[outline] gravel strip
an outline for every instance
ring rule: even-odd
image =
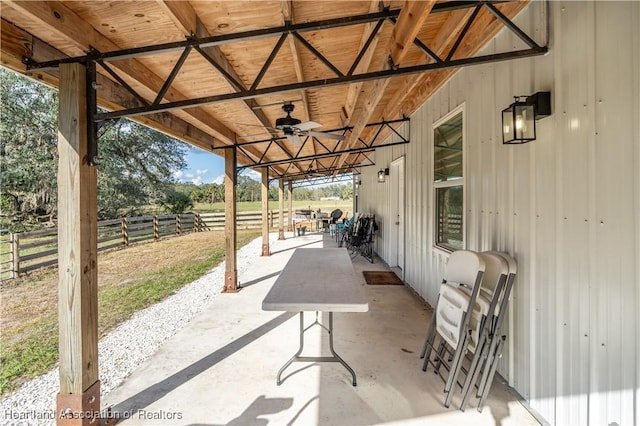
[[[101,395],[105,395],[122,383],[136,368],[156,351],[162,343],[174,335],[212,302],[223,288],[225,268],[225,261],[197,280],[185,286],[175,294],[156,304],[136,313],[128,320],[107,334],[99,343],[99,367],[101,386]],[[24,384],[18,389],[0,400],[0,418],[2,425],[34,425],[55,424],[55,412],[56,396],[59,390],[59,372],[57,368]],[[261,236],[240,249],[237,254],[238,275],[244,271],[259,254],[261,250]]]

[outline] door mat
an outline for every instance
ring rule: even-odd
[[[403,283],[394,272],[390,271],[363,271],[363,274],[368,285],[403,285]]]

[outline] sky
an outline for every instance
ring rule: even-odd
[[[185,158],[187,162],[187,166],[184,170],[173,172],[176,179],[181,182],[191,182],[197,185],[209,183],[215,183],[220,184],[224,182],[224,158],[219,155],[211,153],[196,147],[189,146],[187,149],[187,154]],[[248,169],[242,172],[255,180],[260,181],[260,174],[254,171]]]

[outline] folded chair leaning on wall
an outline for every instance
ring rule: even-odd
[[[479,254],[485,263],[485,269],[481,285],[472,314],[469,325],[470,336],[467,348],[472,355],[470,365],[466,373],[466,378],[462,388],[463,399],[460,408],[464,411],[465,405],[468,400],[469,391],[476,381],[480,370],[487,355],[489,340],[499,312],[503,291],[509,272],[509,262],[504,256],[496,252],[483,252]],[[454,289],[445,289],[451,292],[465,292],[470,296],[467,289],[461,287]]]
[[[454,366],[459,370],[454,374],[458,375],[462,365],[462,361],[468,353],[472,354],[470,368],[465,371],[467,378],[466,382],[472,379],[470,372],[474,371],[480,360],[481,351],[477,350],[483,344],[486,337],[485,330],[488,325],[488,318],[494,317],[491,313],[495,311],[498,304],[499,296],[506,281],[508,272],[508,263],[499,255],[489,252],[484,252],[478,254],[484,262],[485,266],[481,284],[474,304],[470,305],[473,297],[472,290],[466,286],[446,286],[441,289],[440,296],[444,301],[457,301],[456,305],[465,306],[465,301],[474,309],[465,311],[471,313],[466,331],[467,347],[463,348],[459,363]],[[451,312],[451,306],[446,309],[438,310],[436,329],[442,337],[440,352],[444,351],[447,343],[451,348],[456,348],[459,343],[454,334],[445,312]],[[454,382],[445,399],[445,406],[449,407],[457,382]],[[440,366],[440,362],[436,366],[437,371]],[[463,330],[459,330],[461,336]],[[465,388],[464,384],[461,388]]]
[[[465,250],[458,250],[450,254],[437,301],[421,354],[424,359],[423,371],[426,371],[428,364],[432,362],[436,373],[441,375],[439,369],[442,364],[450,371],[445,386],[445,406],[449,406],[452,393],[452,387],[457,381],[457,377],[462,365],[462,361],[466,353],[469,336],[469,324],[473,307],[480,288],[485,268],[485,263],[481,256],[474,252]],[[448,366],[445,360],[445,342],[451,347],[451,361]],[[440,336],[441,343],[436,351],[434,346],[437,336]],[[461,287],[468,289],[468,293],[461,291],[449,291]],[[431,352],[434,348],[435,360],[431,361]]]
[[[504,286],[500,289],[496,289],[497,301],[496,306],[490,310],[494,315],[488,318],[483,332],[485,336],[480,343],[476,352],[479,356],[476,366],[471,368],[463,387],[463,399],[461,405],[463,411],[478,377],[483,373],[476,394],[479,399],[477,410],[481,412],[491,387],[498,362],[501,356],[502,349],[506,339],[506,335],[502,335],[502,325],[506,316],[509,300],[516,276],[517,266],[515,259],[506,253],[498,252],[490,252],[491,254],[501,256],[508,265],[508,274]]]

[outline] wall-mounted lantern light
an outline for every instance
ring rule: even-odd
[[[550,92],[538,92],[530,96],[514,96],[515,101],[507,108],[502,111],[503,144],[520,144],[529,142],[536,139],[536,135],[535,120],[551,115],[551,99]]]
[[[383,169],[380,169],[378,173],[378,183],[384,183],[386,178],[385,177],[389,175],[389,169],[387,168]]]

